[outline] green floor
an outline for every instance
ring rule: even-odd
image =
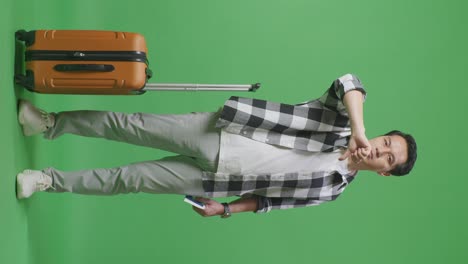
[[[124,1],[76,0],[3,0],[0,12],[0,56],[3,62],[0,66],[1,163],[0,190],[0,263],[24,264],[183,263],[461,263],[467,258],[468,222],[465,188],[468,182],[463,164],[466,154],[466,100],[468,93],[466,87],[467,53],[466,16],[467,4],[462,0],[418,1],[397,0],[393,1],[243,0],[231,1],[209,0]],[[41,193],[21,202],[15,198],[15,174],[26,168],[38,169],[51,166],[66,170],[116,166],[138,161],[160,158],[171,153],[111,142],[66,135],[54,141],[47,141],[39,137],[23,138],[16,120],[17,98],[27,98],[49,111],[89,109],[131,112],[182,113],[192,111],[214,111],[232,94],[293,103],[299,103],[321,95],[333,79],[347,72],[353,72],[361,78],[369,93],[365,106],[366,130],[369,138],[397,128],[413,133],[419,143],[419,161],[410,177],[386,179],[370,173],[362,173],[336,202],[312,208],[271,212],[267,215],[241,214],[227,220],[198,217],[179,196],[138,194],[104,197]],[[73,96],[33,94],[13,84],[15,45],[13,34],[18,29],[103,29],[141,32],[147,38],[151,65],[157,82],[236,83],[262,82],[263,86],[257,93],[194,92],[170,92],[150,93],[140,96]]]

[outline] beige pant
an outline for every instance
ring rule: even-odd
[[[82,170],[78,171],[60,171],[54,168],[47,168],[42,171],[53,178],[53,188],[49,188],[48,192],[70,192],[83,194],[106,195],[134,192],[188,194],[200,196],[204,194],[202,186],[202,170],[216,171],[219,150],[220,130],[214,127],[219,113],[193,113],[181,115],[159,115],[139,113],[130,114],[96,111],[73,111],[55,114],[55,126],[45,132],[44,137],[48,139],[54,139],[66,133],[89,137],[103,138],[137,145],[150,147],[172,152],[179,154],[179,156],[167,157],[160,160],[148,161],[115,168]]]

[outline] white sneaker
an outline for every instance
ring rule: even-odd
[[[37,108],[32,104],[28,101],[24,100],[20,100],[19,104],[18,119],[19,122],[22,126],[24,136],[30,136],[41,133],[45,132],[50,127],[54,126],[55,120],[54,115],[50,114],[43,110]]]
[[[16,184],[17,198],[20,199],[27,198],[31,196],[34,192],[47,190],[48,188],[52,188],[52,177],[45,174],[41,171],[33,170],[25,170],[17,175],[17,180]]]

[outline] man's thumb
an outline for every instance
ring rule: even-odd
[[[339,157],[340,162],[341,161],[346,159],[350,156],[351,152],[348,150],[346,150],[346,152],[344,154]]]

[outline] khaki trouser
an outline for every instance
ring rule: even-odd
[[[216,171],[219,150],[220,130],[215,128],[215,123],[218,117],[218,113],[193,113],[181,115],[159,115],[140,113],[131,114],[97,111],[73,111],[55,114],[55,126],[45,132],[44,137],[48,139],[54,139],[66,133],[89,137],[103,138],[143,146],[161,149],[179,154],[179,156],[167,157],[162,159],[137,163],[115,168],[82,170],[78,171],[61,171],[54,168],[47,168],[42,171],[53,178],[53,188],[49,188],[48,192],[70,192],[83,194],[106,195],[134,192],[186,194],[204,196],[202,185],[202,170]]]

